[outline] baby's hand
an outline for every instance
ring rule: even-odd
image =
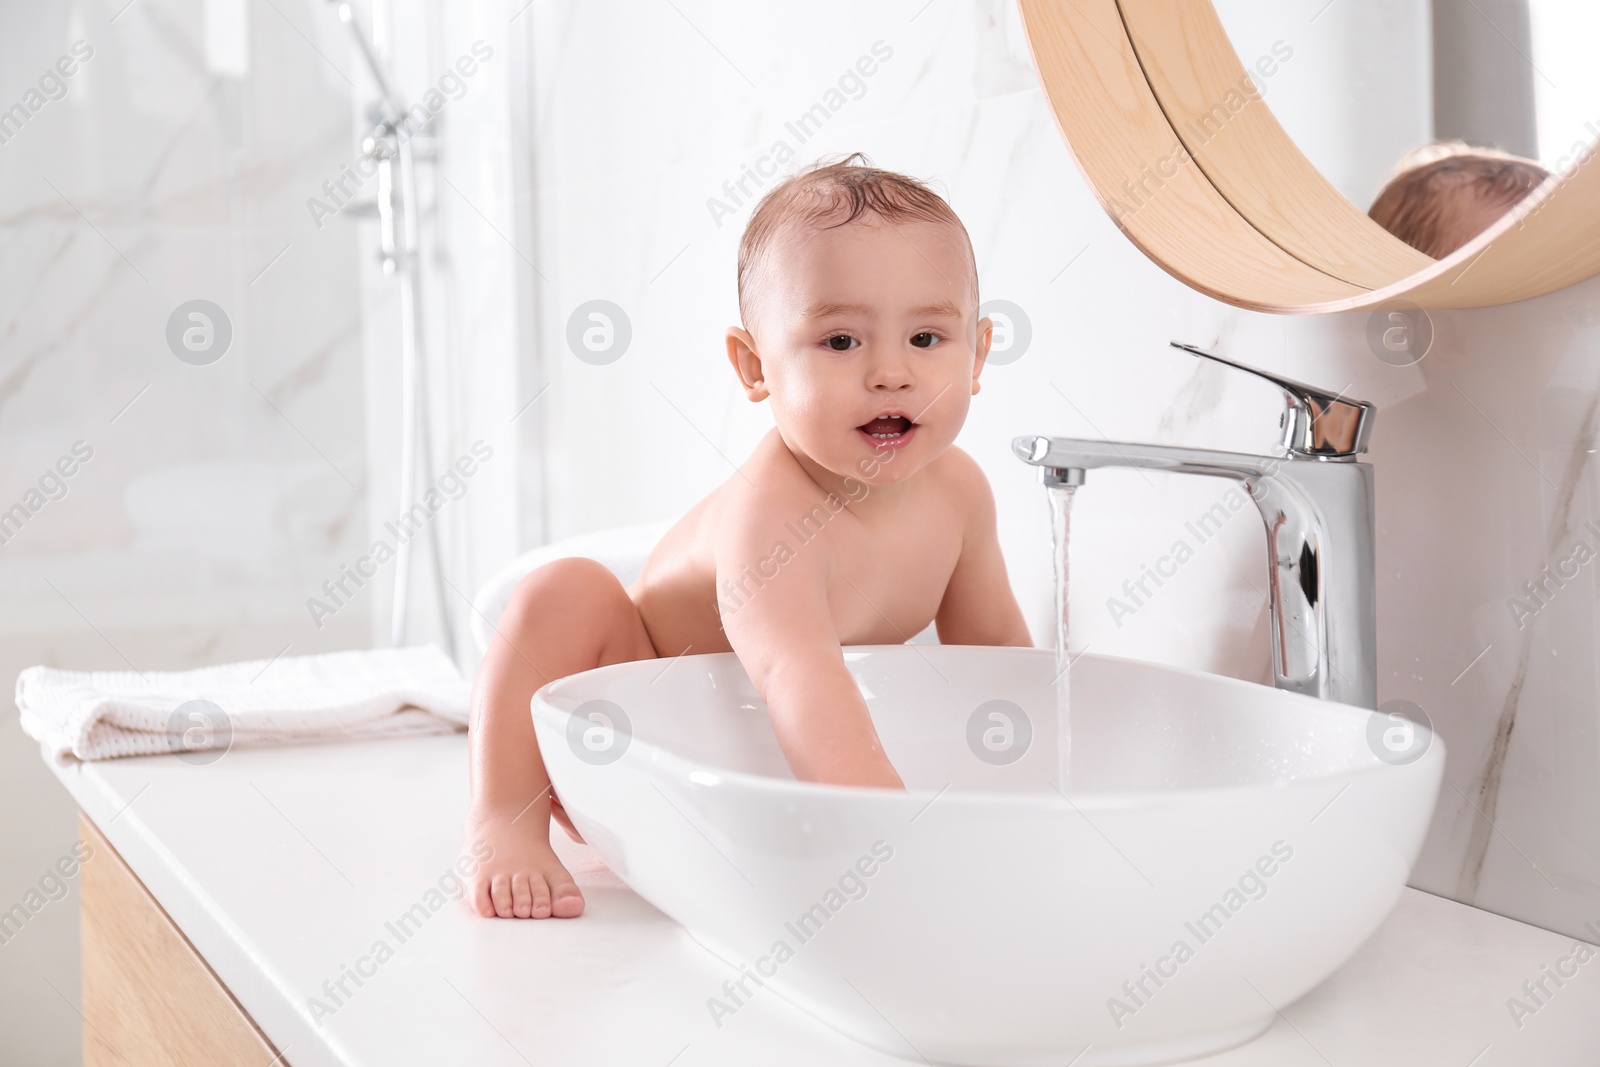
[[[582,893],[549,844],[550,802],[548,797],[526,807],[521,813],[496,810],[469,810],[463,836],[469,847],[480,840],[489,847],[489,854],[472,877],[468,895],[474,909],[482,917],[520,918],[577,917],[585,909]]]

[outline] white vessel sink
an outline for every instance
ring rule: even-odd
[[[890,757],[909,787],[906,793],[800,783],[788,772],[755,689],[731,652],[618,664],[558,680],[534,694],[533,719],[556,791],[582,835],[625,882],[730,965],[728,986],[705,990],[708,1026],[726,1026],[750,998],[779,995],[860,1042],[919,1062],[1010,1067],[1153,1064],[1195,1057],[1247,1041],[1354,953],[1394,906],[1428,826],[1444,764],[1444,744],[1418,726],[1412,761],[1397,765],[1374,755],[1375,713],[1223,677],[1126,659],[1085,654],[1073,665],[1070,788],[1056,791],[1055,655],[1044,649],[895,644],[844,649]]]

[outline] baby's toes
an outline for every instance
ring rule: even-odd
[[[502,918],[514,917],[514,904],[510,876],[503,874],[494,874],[491,880],[491,888],[490,892],[495,915]]]
[[[531,913],[533,918],[545,918],[551,915],[551,901],[550,892],[543,874],[536,872],[529,876],[533,896]]]
[[[529,918],[535,915],[534,903],[536,895],[530,887],[530,878],[526,873],[516,872],[511,877],[514,915],[519,918]]]
[[[475,876],[472,883],[472,890],[471,903],[474,911],[482,917],[491,918],[496,916],[496,911],[491,892],[491,877],[486,873]]]
[[[565,868],[558,867],[545,873],[549,885],[550,901],[550,914],[555,917],[570,918],[579,916],[584,910],[585,902],[581,892]]]

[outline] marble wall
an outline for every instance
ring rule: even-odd
[[[1600,469],[1595,462],[1600,424],[1600,278],[1552,295],[1500,308],[1432,313],[1435,346],[1417,367],[1420,390],[1380,411],[1372,448],[1379,479],[1380,699],[1411,699],[1430,714],[1449,747],[1450,761],[1434,827],[1412,881],[1422,888],[1588,940],[1585,924],[1600,919],[1600,695],[1597,691],[1596,557],[1600,554]]]
[[[0,262],[0,434],[0,508],[24,502],[29,513],[6,528],[0,563],[7,637],[100,630],[107,663],[140,662],[137,644],[159,631],[189,635],[169,653],[197,661],[252,649],[271,656],[293,635],[304,646],[361,640],[367,627],[360,607],[306,633],[304,598],[361,543],[360,516],[366,480],[356,232],[348,225],[314,226],[303,204],[351,153],[350,86],[277,14],[242,25],[237,46],[208,44],[196,4],[155,3],[125,11],[86,2],[6,10],[4,106],[22,105],[63,56],[86,55],[61,90],[1,143],[4,255]],[[221,309],[213,348],[179,359],[168,342],[169,323],[184,305],[203,298]],[[56,498],[35,509],[26,494],[79,439],[91,455]],[[217,632],[248,615],[255,636],[218,645]]]

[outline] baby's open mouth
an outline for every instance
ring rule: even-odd
[[[888,415],[878,417],[856,428],[872,437],[883,440],[891,440],[901,437],[911,429],[914,424],[910,419],[902,415]]]

